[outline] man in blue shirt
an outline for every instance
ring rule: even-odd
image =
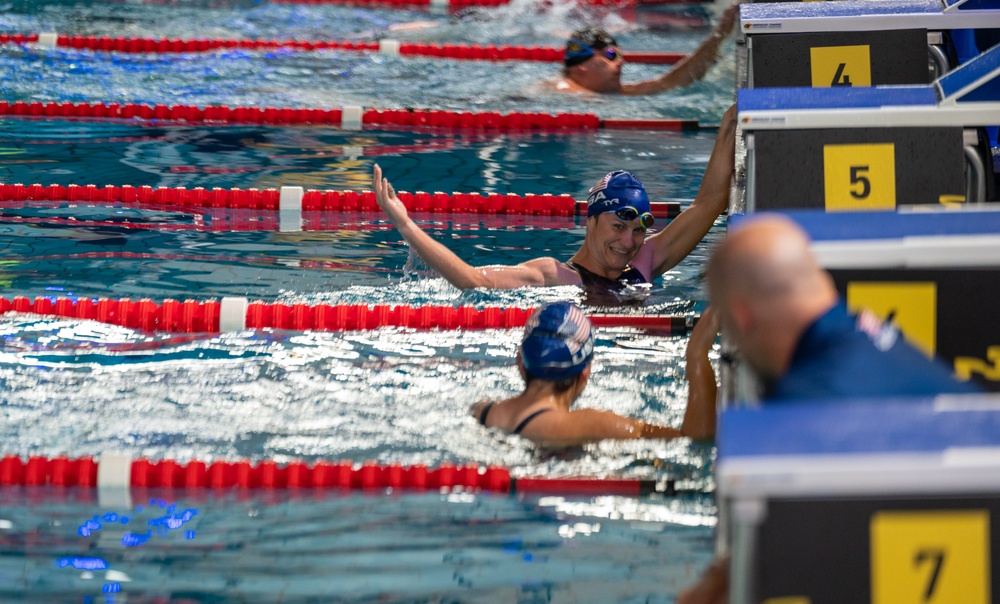
[[[979,391],[972,383],[956,381],[946,366],[928,358],[903,340],[890,321],[883,323],[868,311],[852,317],[838,295],[832,279],[810,251],[808,237],[792,220],[776,215],[759,215],[731,231],[710,257],[707,272],[709,295],[724,332],[731,337],[740,355],[765,382],[764,404],[776,401],[830,399],[858,397],[921,396]],[[712,563],[698,583],[678,593],[677,604],[725,604],[728,600],[728,558],[720,557]]]
[[[885,323],[866,311],[855,317],[849,314],[830,277],[809,249],[809,238],[794,222],[784,217],[761,215],[733,230],[713,254],[707,271],[710,297],[720,315],[724,331],[731,337],[740,354],[765,382],[765,401],[852,397],[923,396],[949,392],[977,392],[972,384],[957,381],[945,365],[932,360],[906,342],[890,321]]]

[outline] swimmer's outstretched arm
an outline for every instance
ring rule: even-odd
[[[580,409],[571,411],[560,419],[553,419],[547,415],[538,416],[520,435],[539,445],[547,447],[570,447],[605,440],[660,439],[670,439],[684,436],[681,430],[666,426],[645,423],[634,419],[626,418],[609,411],[590,409]]]
[[[732,30],[738,14],[739,4],[735,4],[726,10],[716,28],[702,43],[696,50],[674,65],[672,69],[658,78],[630,84],[622,84],[620,93],[631,95],[643,95],[660,93],[673,88],[687,86],[703,78],[716,60],[719,48],[724,40]]]
[[[715,342],[719,329],[720,321],[714,309],[710,306],[703,313],[691,333],[686,352],[686,375],[689,386],[688,402],[681,430],[687,436],[697,439],[709,439],[715,436],[717,418],[716,404],[717,398],[717,385],[715,373],[709,360],[708,354]]]
[[[579,277],[575,272],[553,258],[540,258],[511,266],[496,266],[472,267],[445,246],[428,235],[410,218],[404,205],[387,179],[383,178],[381,168],[376,163],[373,174],[373,188],[379,205],[391,219],[399,232],[425,263],[459,289],[480,288],[510,289],[525,286],[543,286],[579,283]]]
[[[648,238],[639,253],[651,254],[650,263],[652,270],[651,279],[661,275],[675,266],[688,255],[705,236],[720,214],[726,210],[729,202],[729,189],[735,161],[736,106],[732,105],[723,117],[711,155],[698,192],[693,203],[660,232]]]

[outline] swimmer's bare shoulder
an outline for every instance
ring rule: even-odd
[[[595,94],[593,91],[580,85],[566,77],[561,77],[554,80],[547,80],[546,82],[550,91],[591,95]]]

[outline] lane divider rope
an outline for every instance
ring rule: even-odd
[[[441,110],[393,109],[366,109],[355,106],[331,109],[313,108],[302,109],[296,108],[210,106],[123,104],[22,101],[0,101],[0,116],[51,118],[96,119],[120,119],[164,122],[238,124],[331,126],[347,129],[359,129],[365,126],[394,127],[420,127],[498,131],[548,130],[571,129],[581,130],[600,129],[632,129],[690,131],[702,129],[697,120],[659,119],[604,120],[593,114],[559,113],[555,115],[540,113],[461,112]]]
[[[302,212],[381,212],[373,191],[333,190],[309,190],[296,186],[284,186],[279,189],[242,189],[169,187],[96,185],[50,185],[0,184],[0,208],[26,207],[33,201],[68,202],[79,204],[121,203],[146,209],[180,211],[219,209],[235,209],[285,213],[290,223]],[[567,194],[507,194],[470,192],[414,192],[398,191],[397,195],[410,213],[539,216],[585,216],[587,204]],[[651,211],[657,219],[672,219],[680,213],[680,202],[651,202]],[[304,230],[324,230],[335,227],[315,219],[313,227],[304,226]]]
[[[318,305],[253,302],[239,296],[206,301],[166,299],[160,305],[149,299],[138,300],[99,298],[37,297],[33,300],[22,295],[10,299],[0,296],[0,313],[17,312],[96,321],[138,330],[180,333],[215,333],[248,329],[263,329],[329,331],[362,331],[390,327],[451,330],[506,329],[523,327],[533,309],[490,307],[478,309],[471,306],[349,305]],[[597,327],[635,328],[650,330],[666,335],[686,335],[698,318],[687,315],[589,314],[591,321]]]
[[[416,43],[384,38],[377,41],[290,40],[246,39],[165,39],[70,35],[45,32],[37,34],[0,34],[0,44],[35,44],[50,48],[57,47],[121,53],[180,53],[209,52],[219,50],[257,50],[282,49],[299,51],[334,50],[374,52],[395,56],[416,56],[465,60],[563,62],[562,48],[483,45]],[[621,53],[629,63],[672,65],[686,57],[687,53],[631,51]]]
[[[395,489],[428,490],[456,489],[505,493],[553,493],[639,496],[657,491],[656,481],[640,479],[512,477],[506,468],[495,466],[483,467],[476,464],[459,465],[443,463],[433,469],[423,465],[378,464],[372,461],[358,464],[351,461],[317,461],[311,465],[301,462],[282,464],[267,460],[253,464],[247,461],[215,461],[210,463],[194,460],[184,463],[169,459],[154,461],[142,458],[133,460],[126,455],[106,455],[98,461],[91,457],[80,458],[32,456],[25,461],[15,455],[7,455],[0,459],[0,487],[65,487],[107,489],[161,488],[194,489],[249,489],[280,490],[340,488],[345,489]],[[674,482],[667,479],[660,489],[673,492]]]

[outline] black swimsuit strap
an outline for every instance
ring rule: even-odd
[[[513,434],[520,434],[521,432],[527,425],[530,422],[538,416],[552,410],[548,408],[537,411],[526,418],[513,430]]]
[[[578,273],[585,288],[589,284],[595,284],[607,287],[613,289],[621,288],[624,283],[645,283],[646,279],[639,270],[630,265],[625,267],[617,280],[601,276],[570,260],[563,263],[567,266]]]
[[[491,401],[486,403],[480,413],[478,420],[482,426],[486,426],[486,421],[488,414],[495,402]]]

